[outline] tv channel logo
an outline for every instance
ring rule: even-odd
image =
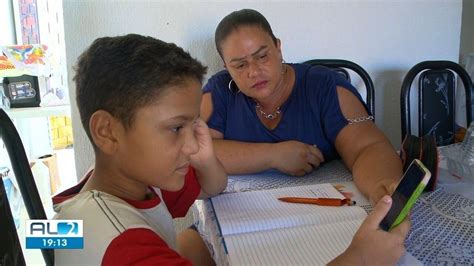
[[[83,249],[83,220],[26,220],[26,249]]]

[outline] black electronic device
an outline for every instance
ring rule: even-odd
[[[9,98],[10,102],[10,107],[14,108],[23,107],[40,107],[41,98],[39,86],[38,77],[34,76],[26,75],[16,77],[5,77],[3,81],[3,87],[5,95]]]

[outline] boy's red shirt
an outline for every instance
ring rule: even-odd
[[[129,265],[133,264],[148,265],[190,265],[189,261],[181,256],[157,233],[158,229],[154,228],[153,229],[147,228],[148,223],[143,227],[138,226],[126,227],[128,217],[121,216],[124,212],[115,206],[115,209],[105,211],[114,223],[125,224],[124,229],[115,235],[110,241],[106,241],[108,244],[102,256],[101,264],[106,265]],[[188,210],[200,193],[201,188],[197,180],[195,171],[191,166],[185,177],[185,183],[182,189],[176,192],[172,192],[161,190],[161,195],[168,211],[172,218],[181,217],[185,216]],[[140,213],[147,213],[147,219],[150,219],[150,213],[159,220],[161,216],[158,210],[162,210],[161,199],[155,192],[156,189],[150,188],[155,195],[150,199],[138,201],[120,198],[122,203],[127,208],[133,207]],[[74,198],[83,193],[79,193],[87,180],[91,177],[92,170],[79,184],[55,196],[53,200],[55,207],[62,211],[60,206],[68,200],[75,200]],[[88,241],[94,241],[95,237],[101,237],[87,234],[87,216],[79,213],[77,219],[84,217],[84,240],[85,249]],[[78,263],[81,264],[94,263],[88,259],[85,251],[81,261],[76,261],[70,256],[72,264]],[[99,202],[105,200],[101,198],[107,196],[114,197],[95,190],[94,200]],[[74,255],[75,250],[68,250],[69,255]],[[104,215],[100,210],[96,215]],[[104,226],[104,224],[96,224],[92,226]],[[104,241],[102,238],[96,242]],[[161,232],[164,234],[170,233],[168,232]],[[69,219],[76,219],[74,216]],[[89,215],[95,215],[93,212]],[[159,222],[153,221],[159,225]],[[79,201],[78,204],[83,203]]]

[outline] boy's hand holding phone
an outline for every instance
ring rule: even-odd
[[[405,252],[404,241],[410,229],[410,220],[405,218],[427,184],[431,176],[430,172],[419,160],[415,159],[408,168],[391,197],[385,195],[378,203],[374,209],[364,221],[359,229],[356,233],[350,245],[346,251],[329,264],[334,265],[344,265],[351,264],[364,265],[369,264],[378,265],[395,264]]]
[[[411,209],[429,182],[431,175],[430,171],[424,166],[422,162],[415,158],[407,169],[392,195],[392,199],[393,203],[391,208],[380,224],[380,226],[383,230],[388,231],[400,224],[408,215]]]
[[[410,221],[406,220],[396,228],[389,232],[386,232],[380,229],[379,224],[392,206],[392,201],[390,196],[386,195],[379,201],[372,211],[364,221],[356,233],[348,249],[328,265],[395,265],[405,253],[404,241],[410,229]]]

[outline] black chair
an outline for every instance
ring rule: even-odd
[[[339,59],[316,59],[312,60],[309,60],[303,63],[314,65],[319,65],[324,66],[330,68],[344,76],[351,83],[350,73],[346,70],[348,69],[356,73],[361,78],[364,83],[366,90],[366,103],[371,113],[375,118],[375,98],[374,85],[369,75],[362,67],[355,63],[351,61]]]
[[[0,108],[0,136],[7,150],[12,166],[25,205],[30,219],[47,219],[30,167],[24,148],[19,135],[12,122],[4,110]],[[9,242],[0,242],[1,250],[1,259],[12,256],[17,261],[24,264],[24,259],[21,251],[21,247],[15,244],[15,240],[13,236],[12,248],[8,249],[4,245],[8,246]],[[18,240],[16,229],[11,223],[13,223],[12,215],[9,206],[7,208],[8,203],[2,199],[2,212],[9,212],[11,218],[10,226],[1,224],[0,233],[2,236],[6,234],[10,236],[16,235],[16,240]],[[50,249],[41,249],[46,265],[54,265],[54,250]],[[7,263],[3,264],[0,260],[0,265],[11,265]],[[2,198],[5,193],[2,191]]]
[[[415,79],[418,75],[418,94],[419,98],[418,105],[418,136],[430,135],[434,136],[438,146],[445,145],[454,143],[456,129],[455,116],[455,107],[456,75],[460,78],[463,84],[465,91],[466,117],[467,126],[472,122],[472,100],[471,98],[473,86],[470,78],[466,71],[457,63],[449,61],[425,61],[417,64],[409,70],[404,79],[402,85],[400,102],[401,112],[402,142],[406,135],[412,135],[412,129],[410,109],[410,90]]]

